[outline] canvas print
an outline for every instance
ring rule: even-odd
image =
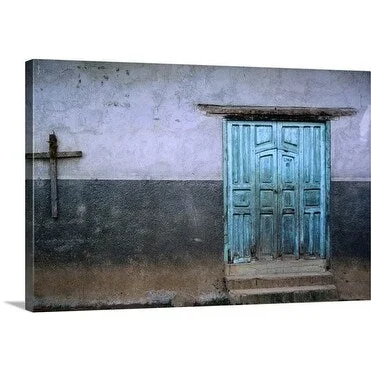
[[[26,309],[32,311],[282,303],[370,299],[370,72],[299,69],[45,60],[30,60],[26,65]]]

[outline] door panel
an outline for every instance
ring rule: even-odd
[[[299,256],[300,254],[325,256],[327,239],[326,230],[326,205],[327,201],[326,186],[326,137],[325,124],[315,123],[289,123],[226,121],[224,134],[226,150],[225,165],[226,254],[233,262],[249,262],[252,256],[261,259],[288,254]]]
[[[278,255],[287,254],[299,254],[299,186],[298,182],[299,178],[299,161],[298,156],[296,153],[285,150],[278,150],[278,220]],[[295,133],[295,131],[290,132],[286,129],[286,133]],[[293,128],[297,131],[298,128]]]
[[[268,124],[255,125],[255,140],[256,148],[266,148],[268,145],[268,148],[272,146],[273,143],[274,145],[275,139],[275,126],[270,123],[266,123]]]
[[[255,209],[254,202],[254,193],[252,178],[254,165],[251,156],[252,133],[251,126],[241,123],[236,122],[226,127],[227,145],[227,183],[229,185],[225,193],[227,200],[227,228],[226,244],[230,258],[237,262],[241,262],[250,261],[251,251],[251,246],[254,246],[254,223],[253,210]]]
[[[256,154],[256,166],[255,170],[256,184],[255,193],[257,209],[255,214],[257,219],[256,242],[257,240],[256,251],[256,256],[261,259],[266,256],[276,255],[277,249],[277,149],[271,149],[269,150],[265,150]],[[270,147],[274,145],[272,141]]]
[[[300,180],[301,198],[301,211],[304,216],[301,228],[301,243],[300,252],[302,254],[325,257],[326,233],[326,181],[325,148],[326,144],[325,135],[325,125],[314,124],[310,125],[308,124],[303,126],[302,133],[302,140],[303,144],[302,155],[302,176]]]

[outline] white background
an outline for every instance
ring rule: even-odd
[[[366,5],[368,1],[262,1],[257,2],[237,1],[110,1],[13,1],[3,3],[1,10],[1,90],[1,196],[0,322],[0,369],[5,370],[93,370],[116,369],[139,370],[143,369],[158,370],[275,369],[294,370],[350,369],[359,370],[369,368],[371,302],[320,303],[174,309],[91,311],[32,314],[20,308],[24,299],[24,61],[31,58],[140,62],[338,69],[370,70],[371,53],[370,32],[370,12]]]

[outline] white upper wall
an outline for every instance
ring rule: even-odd
[[[227,67],[62,61],[35,60],[33,82],[33,136],[35,152],[48,151],[48,135],[53,129],[58,137],[60,151],[82,150],[83,158],[58,160],[58,177],[62,179],[127,179],[222,180],[222,127],[220,119],[206,116],[195,107],[198,103],[229,105],[355,107],[359,113],[352,117],[345,117],[332,123],[332,179],[368,179],[370,175],[370,72]],[[34,178],[49,178],[48,161],[36,160],[34,167]]]

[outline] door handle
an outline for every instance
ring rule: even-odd
[[[293,208],[286,208],[284,209],[283,210],[283,214],[293,214],[295,213],[295,209]]]

